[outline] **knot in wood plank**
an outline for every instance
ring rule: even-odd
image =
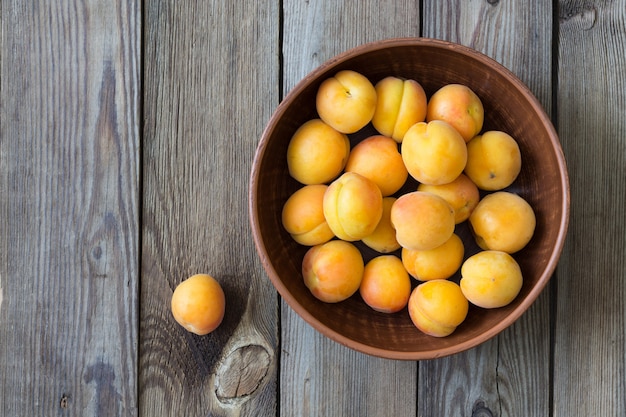
[[[218,400],[224,404],[235,404],[239,402],[244,401],[257,391],[268,373],[271,362],[271,356],[265,347],[255,344],[251,344],[239,347],[228,354],[221,363],[216,373],[215,384],[215,392]]]
[[[492,411],[485,405],[484,401],[480,400],[476,402],[472,408],[472,412],[471,417],[494,417],[494,415]]]
[[[598,12],[594,4],[586,3],[581,5],[568,8],[566,7],[561,10],[559,18],[560,23],[570,25],[584,31],[592,29],[595,25],[597,20],[597,16]]]
[[[83,377],[84,382],[88,384],[94,383],[95,394],[94,398],[96,410],[96,415],[120,415],[123,398],[115,382],[116,378],[116,368],[112,365],[102,360],[98,360],[93,364],[88,366]]]
[[[69,405],[69,398],[66,394],[62,394],[60,401],[60,408],[65,409],[67,409]]]

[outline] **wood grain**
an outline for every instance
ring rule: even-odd
[[[626,85],[623,71],[626,66],[626,25],[626,1],[610,2],[560,1],[559,15],[558,127],[568,165],[572,194],[569,236],[558,272],[554,383],[554,408],[558,416],[626,415],[626,305],[626,249],[624,208],[626,201],[626,124],[623,116],[626,112]]]
[[[139,199],[139,33],[140,11],[138,2],[24,2],[6,1],[2,3],[2,43],[0,163],[2,175],[0,209],[0,299],[0,411],[7,416],[61,415],[82,416],[137,415],[136,381],[138,332],[137,326]]]
[[[2,1],[0,13],[0,414],[8,416],[277,416],[392,415],[553,416],[626,415],[626,251],[624,207],[626,203],[626,82],[622,71],[626,66],[626,0],[542,0],[530,6],[520,0],[329,1],[179,2],[168,0],[98,2],[94,1]],[[310,70],[341,51],[373,39],[421,35],[458,41],[488,54],[508,67],[526,83],[556,122],[569,168],[572,196],[569,236],[554,279],[530,310],[513,326],[488,343],[452,357],[420,362],[389,361],[360,354],[322,337],[281,302],[257,260],[247,221],[248,172],[261,131],[281,98]],[[173,322],[168,303],[175,285],[194,272],[209,272],[222,282],[229,302],[223,327],[207,337],[195,337]]]
[[[550,415],[550,292],[547,288],[530,309],[511,327],[487,343],[459,355],[420,363],[419,372],[419,392],[429,392],[418,397],[418,415],[464,415],[533,416]],[[551,53],[552,35],[552,3],[548,1],[537,2],[529,9],[523,1],[484,1],[475,2],[455,1],[442,2],[424,1],[424,36],[446,39],[466,45],[485,53],[511,70],[531,89],[549,114],[551,113],[552,87],[551,72],[553,57]],[[526,392],[533,392],[532,398],[528,398]],[[545,387],[539,391],[535,387]]]
[[[144,113],[144,181],[142,250],[139,396],[141,416],[275,415],[276,406],[277,342],[277,296],[258,261],[250,233],[247,212],[248,178],[255,149],[265,123],[279,100],[278,2],[181,2],[164,0],[145,2]],[[225,319],[217,331],[200,338],[187,332],[174,322],[169,307],[172,291],[180,281],[199,272],[212,274],[223,286],[227,302]]]
[[[404,416],[415,415],[417,364],[413,362],[400,362],[371,357],[350,350],[320,335],[282,302],[281,307],[281,331],[280,416],[330,416],[349,415],[388,416],[393,415]],[[347,0],[335,2],[312,2],[284,1],[283,81],[284,93],[288,92],[306,74],[331,57],[359,44],[384,38],[419,35],[419,3],[411,1],[385,2]]]

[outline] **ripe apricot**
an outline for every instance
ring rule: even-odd
[[[331,183],[325,193],[323,201],[323,212],[329,227],[338,238],[347,241],[357,241],[371,234],[377,226],[382,216],[383,208],[383,198],[380,190],[374,182],[359,174],[352,172],[346,172]]]
[[[372,119],[372,124],[376,130],[382,134],[395,140],[396,142],[401,143],[407,130],[414,124],[425,120],[427,105],[427,98],[422,86],[417,81],[410,79],[404,79],[393,76],[388,76],[380,81],[374,86],[377,94],[377,101],[376,110]]]
[[[432,95],[428,103],[426,121],[438,120],[442,120],[447,122],[453,126],[461,135],[466,142],[468,142],[481,131],[484,120],[484,108],[482,102],[475,92],[467,86],[460,84],[449,84],[443,86]]]
[[[208,274],[197,274],[188,278],[179,284],[174,290],[171,301],[171,311],[176,321],[187,330],[199,335],[205,335],[215,330],[221,323],[223,319],[225,311],[225,295],[218,281]]]
[[[470,216],[469,222],[477,243],[483,250],[498,250],[513,254],[526,246],[534,234],[536,219],[533,209],[521,196],[507,191],[497,191],[482,198]]]
[[[306,122],[298,128],[290,140],[287,151],[287,157],[288,169],[291,176],[302,184],[317,184],[328,183],[338,176],[344,168],[350,151],[350,145],[348,137],[344,134],[339,132],[318,118]]]
[[[356,132],[365,126],[371,121],[376,108],[377,96],[375,88],[366,76],[352,70],[343,70],[328,78],[321,83],[316,96],[316,109],[321,119],[338,131],[348,134]]]
[[[472,181],[481,189],[491,191],[501,190],[512,184],[520,172],[522,162],[520,149],[515,139],[505,132],[499,131],[488,131],[471,139],[467,145],[468,153],[468,157],[465,172]]]
[[[390,253],[400,248],[400,244],[397,242],[395,229],[391,223],[391,209],[396,199],[395,197],[383,197],[383,213],[379,222],[375,230],[370,234],[362,239],[362,242],[369,247],[381,253]]]
[[[359,291],[361,296],[367,305],[377,311],[385,313],[393,313],[401,310],[406,306],[411,292],[411,281],[408,274],[399,258],[393,255],[381,255],[370,260],[365,266],[364,272]]]
[[[415,124],[409,128],[404,136],[401,146],[401,152],[402,158],[410,175],[421,183],[430,184],[444,184],[452,181],[462,173],[467,161],[467,146],[462,136],[448,123],[437,119],[427,123],[421,122]]]
[[[461,266],[465,252],[463,243],[460,237],[453,233],[452,236],[443,244],[433,249],[420,251],[403,248],[401,254],[403,263],[409,274],[418,280],[423,281],[427,281],[437,279],[447,279],[456,273]]]
[[[393,205],[391,211],[391,222],[396,231],[396,239],[402,247],[413,250],[426,250],[433,249],[447,241],[453,233],[455,228],[454,217],[454,211],[444,199],[434,194],[420,191],[415,191],[400,196]]]
[[[474,184],[470,178],[461,173],[456,179],[449,183],[437,185],[419,184],[417,190],[420,191],[430,192],[438,195],[448,202],[455,212],[455,223],[459,224],[468,219],[470,215],[480,200],[480,195],[478,187]]]
[[[363,276],[364,262],[360,251],[351,243],[341,240],[332,240],[323,244],[312,247],[306,252],[302,264],[302,273],[305,285],[317,299],[329,303],[334,303],[342,301],[353,295],[359,288]]]
[[[408,304],[408,309],[410,317],[415,326],[423,332],[432,336],[439,337],[444,337],[450,335],[466,318],[469,308],[469,304],[462,292],[459,286],[455,282],[447,280],[431,280],[418,285],[412,292]]]
[[[302,245],[311,246],[327,242],[335,236],[325,220],[323,212],[323,200],[325,192],[328,186],[323,184],[316,184],[312,185],[306,185],[295,192],[291,195],[283,206],[282,217],[283,226],[296,242]]]
[[[346,172],[355,172],[373,181],[380,189],[383,196],[388,196],[393,194],[399,190],[405,182],[408,176],[408,172],[405,166],[398,148],[398,144],[391,138],[380,135],[377,135],[366,138],[355,146],[350,153],[345,169]]]
[[[505,252],[497,251],[483,251],[472,256],[465,261],[461,268],[462,277],[460,281],[461,290],[467,299],[473,304],[483,308],[496,308],[505,306],[512,302],[521,290],[523,279],[521,269],[513,257]]]

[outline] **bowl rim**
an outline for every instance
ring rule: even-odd
[[[510,70],[488,55],[464,45],[445,40],[421,37],[397,37],[368,42],[346,50],[330,58],[304,76],[284,97],[275,109],[263,131],[256,149],[249,179],[248,207],[249,221],[256,250],[267,275],[275,288],[292,310],[316,330],[333,341],[356,351],[381,358],[401,360],[423,360],[444,357],[473,348],[496,336],[520,318],[534,302],[550,280],[555,270],[564,246],[569,223],[570,209],[570,195],[569,178],[564,153],[556,129],[539,101],[527,86]],[[563,197],[561,201],[561,214],[558,234],[547,265],[542,274],[526,296],[508,315],[495,326],[460,343],[440,348],[417,351],[403,351],[391,350],[373,346],[351,339],[329,328],[308,311],[289,291],[278,275],[263,244],[257,217],[257,200],[259,168],[268,144],[269,137],[288,107],[303,90],[307,88],[309,82],[331,69],[362,54],[392,47],[406,47],[424,46],[442,49],[449,49],[475,60],[480,59],[507,79],[529,102],[535,113],[545,127],[556,158]]]

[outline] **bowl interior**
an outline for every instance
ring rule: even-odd
[[[549,280],[561,251],[568,221],[569,192],[566,169],[558,137],[539,103],[529,91],[513,74],[491,59],[462,46],[429,39],[395,39],[361,46],[332,59],[308,75],[285,97],[270,120],[260,141],[252,168],[250,188],[250,217],[253,235],[261,261],[275,287],[290,306],[311,325],[329,338],[359,351],[377,356],[398,359],[425,359],[448,355],[470,348],[494,336],[512,323],[528,308]],[[518,193],[530,203],[536,212],[537,224],[534,236],[526,248],[514,255],[524,274],[524,284],[518,297],[506,307],[490,310],[471,307],[466,320],[451,336],[436,338],[421,333],[411,322],[406,309],[394,314],[377,313],[364,304],[358,293],[346,301],[335,304],[322,303],[313,297],[303,283],[301,272],[301,261],[308,248],[297,244],[284,230],[281,223],[282,206],[290,195],[302,186],[288,175],[286,153],[291,136],[302,123],[316,117],[315,96],[321,81],[343,69],[352,69],[364,74],[374,83],[389,75],[415,79],[423,86],[428,97],[441,86],[451,83],[466,84],[482,99],[485,110],[484,130],[502,130],[512,135],[519,143],[523,164],[520,176],[508,190]],[[466,224],[460,224],[456,230],[466,244],[466,258],[478,250]],[[370,126],[350,137],[353,144],[375,132]],[[359,244],[366,261],[376,254]],[[401,192],[414,188],[416,184],[410,178]]]

